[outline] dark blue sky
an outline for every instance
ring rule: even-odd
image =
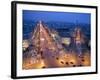
[[[90,24],[91,16],[89,13],[80,13],[66,12],[56,12],[42,11],[37,11],[27,10],[23,10],[23,20],[27,21],[25,20],[29,21],[27,20],[32,21],[37,21],[41,20],[45,22],[48,21],[55,21],[62,22],[66,22],[77,23],[75,22],[81,23]]]

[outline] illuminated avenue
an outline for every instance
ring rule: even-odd
[[[76,46],[78,49],[78,53],[76,53],[73,49],[70,51],[69,51],[63,47],[62,43],[65,43],[66,45],[70,45],[70,41],[72,41],[68,38],[64,39],[61,40],[61,38],[58,33],[58,32],[54,30],[50,30],[42,21],[39,21],[36,26],[33,32],[31,39],[29,41],[27,40],[23,40],[23,61],[22,68],[26,70],[29,69],[50,68],[67,67],[75,67],[88,66],[92,65],[89,63],[91,63],[90,58],[91,57],[90,52],[89,50],[85,51],[84,54],[81,52],[79,44],[84,43],[84,38],[82,37],[83,35],[81,34],[81,30],[77,28],[75,30],[75,34],[73,34],[73,41],[76,45]]]

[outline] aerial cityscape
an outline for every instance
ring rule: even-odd
[[[60,68],[67,67],[65,68],[76,67],[80,67],[91,66],[91,40],[90,21],[90,14],[80,13],[73,13],[49,12],[43,11],[45,12],[37,11],[30,11],[24,10],[23,13],[23,41],[22,45],[23,49],[23,60],[22,69],[27,70],[32,69],[36,69],[55,68]]]

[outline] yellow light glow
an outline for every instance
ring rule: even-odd
[[[71,41],[70,38],[62,38],[62,43],[68,45],[72,42]]]

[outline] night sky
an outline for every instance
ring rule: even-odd
[[[45,22],[53,21],[56,22],[54,21],[59,22],[64,22],[77,23],[75,22],[81,23],[90,24],[91,16],[89,13],[81,13],[67,12],[58,12],[44,11],[39,11],[27,10],[23,10],[23,20],[26,21],[37,21],[41,20]]]

